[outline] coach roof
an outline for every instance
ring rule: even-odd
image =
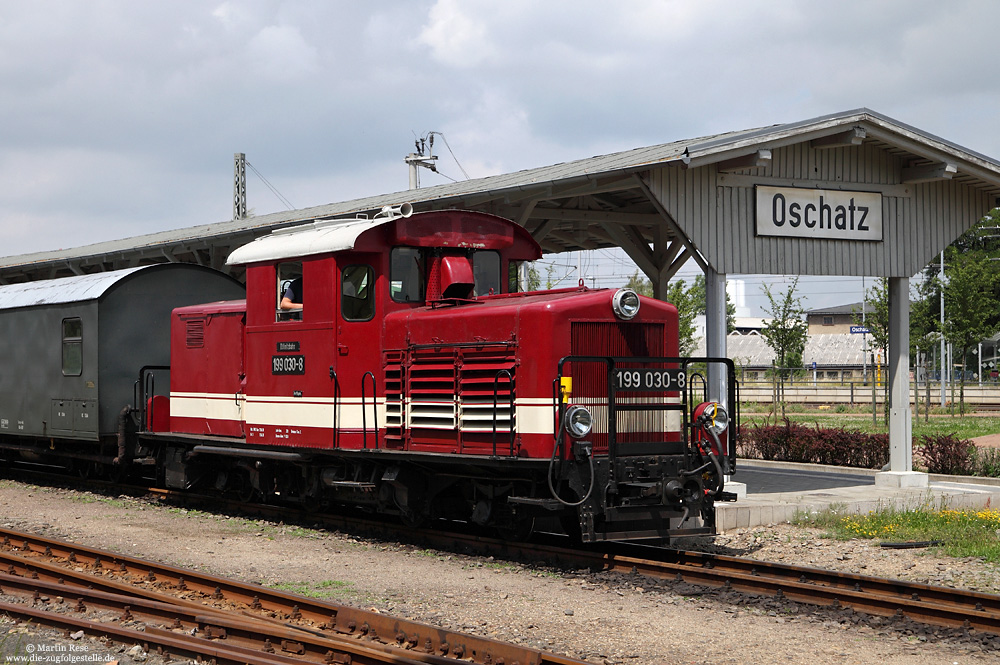
[[[112,286],[133,273],[154,266],[144,266],[113,271],[74,276],[49,280],[44,280],[0,286],[0,309],[7,309],[73,302],[83,302],[99,298]]]

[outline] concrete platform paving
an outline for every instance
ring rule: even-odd
[[[977,478],[929,474],[927,488],[891,488],[875,487],[875,470],[870,470],[807,464],[753,460],[739,460],[732,481],[746,484],[747,496],[735,502],[716,504],[719,532],[789,521],[802,514],[818,513],[833,507],[845,514],[863,514],[890,506],[902,509],[924,507],[957,509],[1000,508],[1000,478]]]

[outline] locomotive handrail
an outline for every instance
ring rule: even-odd
[[[558,362],[558,376],[563,377],[565,363],[600,363],[606,365],[608,373],[607,392],[609,416],[608,421],[608,456],[613,466],[617,455],[617,425],[615,416],[616,410],[635,410],[672,409],[669,405],[658,406],[636,405],[617,405],[616,400],[619,390],[614,386],[613,375],[614,369],[620,365],[629,364],[633,365],[640,364],[678,365],[683,369],[695,364],[723,363],[726,367],[727,375],[727,397],[730,404],[737,403],[735,362],[725,357],[702,357],[602,356],[565,356]],[[667,392],[679,392],[683,401],[679,408],[686,412],[691,399],[695,395],[689,381],[683,386],[678,386],[674,391],[666,387]],[[560,423],[564,406],[560,398],[557,411]],[[683,443],[687,449],[687,428],[682,428]],[[691,377],[697,377],[701,374],[695,373]]]
[[[152,379],[153,375],[146,373],[158,370],[164,370],[168,371],[171,369],[170,365],[146,365],[139,369],[138,377],[133,385],[133,410],[139,414],[139,423],[140,431],[146,431],[146,422],[152,423],[152,406],[151,404],[147,420],[146,398],[149,393],[152,393],[155,383]],[[150,390],[147,394],[147,377]],[[139,388],[141,383],[142,389],[141,394]]]
[[[689,403],[693,403],[697,397],[695,389],[695,381],[700,382],[701,388],[701,394],[703,398],[707,398],[707,378],[699,372],[691,374],[688,378],[688,399]]]
[[[516,342],[512,341],[484,341],[480,342],[448,343],[412,344],[408,348],[414,350],[448,348],[446,349],[459,348],[478,348],[494,346],[498,346],[508,348],[516,347]]]
[[[338,424],[340,403],[339,399],[340,395],[340,389],[338,376],[332,365],[329,371],[331,380],[333,381],[333,429],[332,434],[333,438],[332,445],[336,449],[339,432]]]
[[[365,413],[367,398],[365,390],[366,378],[370,376],[373,388],[372,392],[373,398],[373,408],[375,428],[374,430],[375,442],[375,449],[378,449],[378,429],[377,406],[377,387],[375,378],[372,372],[368,371],[362,376],[362,405],[363,448],[367,449],[367,425]]]
[[[502,375],[506,375],[508,383],[512,388],[513,380],[512,374],[509,370],[503,369],[497,372],[494,378],[493,397],[492,441],[493,457],[497,457],[497,423],[498,393],[499,381]],[[509,456],[514,457],[514,417],[515,413],[514,396],[514,391],[511,389],[509,393],[509,401],[510,411],[508,428],[510,440]]]

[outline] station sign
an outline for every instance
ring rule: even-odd
[[[850,328],[850,334],[869,334],[870,330],[865,326],[852,325]]]
[[[823,239],[877,241],[883,240],[882,193],[818,189],[762,186],[755,186],[756,204],[756,235],[761,236],[773,236],[809,239]]]

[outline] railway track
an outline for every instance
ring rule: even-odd
[[[904,617],[919,623],[935,626],[972,629],[1000,636],[1000,595],[925,584],[698,552],[620,544],[588,549],[566,546],[564,541],[553,539],[547,543],[519,543],[473,534],[417,529],[350,517],[309,514],[270,506],[253,506],[253,512],[265,511],[269,518],[290,520],[303,516],[311,524],[353,531],[447,550],[543,563],[553,566],[642,576],[667,582],[680,582],[787,600],[792,602],[886,617]],[[381,637],[388,634],[384,625],[369,622],[369,628]],[[350,619],[343,618],[360,626],[371,617],[354,616]],[[158,496],[172,498],[174,494],[157,489]],[[7,562],[0,551],[0,573]],[[247,509],[247,505],[234,502],[233,508]],[[313,616],[310,620],[321,624],[323,617]],[[218,498],[214,498],[215,508],[219,508]],[[358,612],[345,608],[344,613]],[[45,547],[39,543],[30,548]]]
[[[219,662],[272,664],[309,662],[345,665],[360,663],[366,665],[424,663],[442,665],[473,662],[482,665],[582,665],[582,661],[547,652],[470,635],[342,605],[307,598],[241,582],[16,531],[0,530],[0,590],[23,601],[0,603],[0,611],[44,624],[113,641],[144,645],[145,650],[214,658]]]

